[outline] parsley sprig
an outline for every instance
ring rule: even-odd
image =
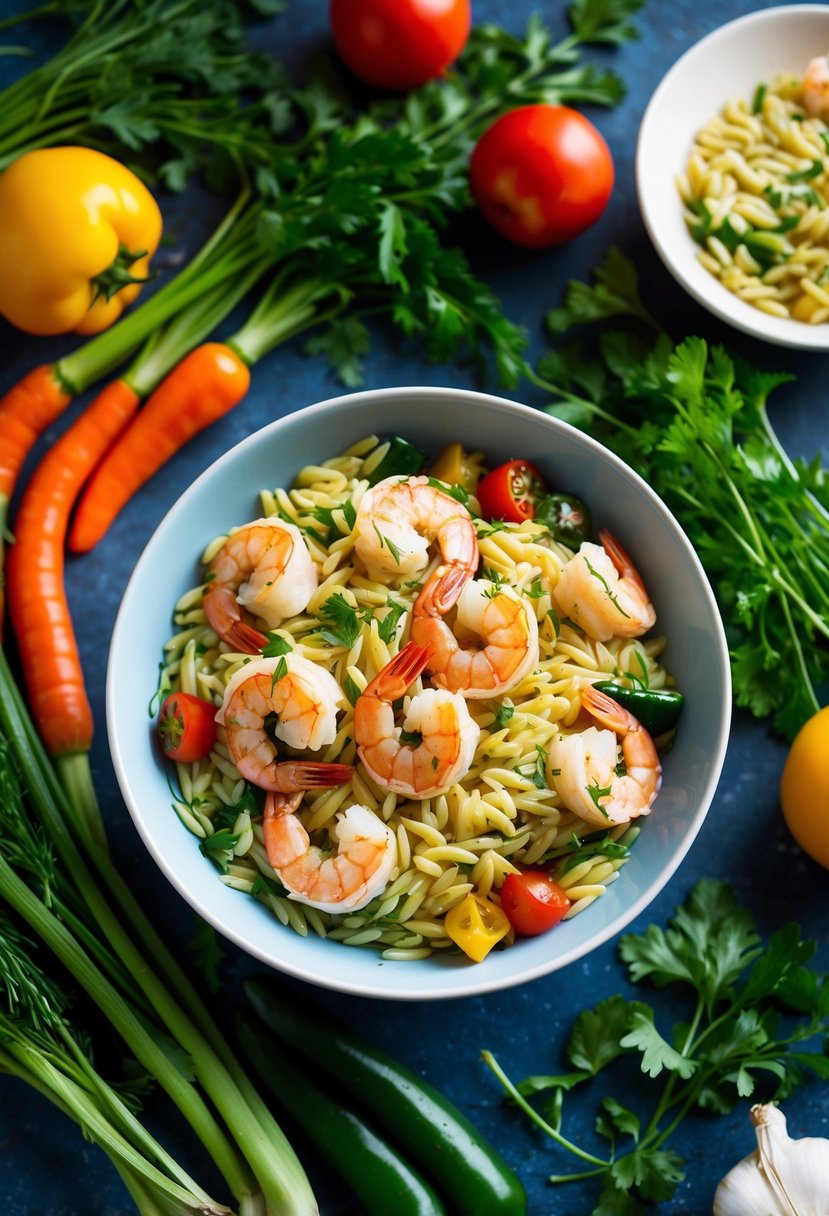
[[[750,912],[740,907],[728,885],[706,878],[697,884],[665,930],[651,923],[642,934],[622,937],[619,950],[633,984],[647,982],[658,990],[677,985],[679,993],[661,1009],[614,994],[577,1017],[565,1049],[568,1070],[560,1075],[534,1075],[514,1085],[489,1050],[482,1055],[509,1095],[552,1140],[587,1164],[588,1168],[551,1176],[551,1183],[592,1180],[597,1184],[592,1216],[641,1216],[646,1204],[668,1201],[684,1177],[682,1158],[668,1144],[681,1120],[692,1110],[728,1114],[757,1092],[769,1090],[769,1100],[784,1100],[811,1074],[829,1080],[829,1058],[821,1051],[820,1038],[829,1034],[829,978],[806,967],[815,952],[815,942],[803,940],[798,925],[788,924],[762,943]],[[594,1129],[608,1147],[589,1150],[568,1140],[562,1131],[565,1097],[624,1057],[638,1057],[643,1078],[635,1092],[644,1098],[634,1111],[628,1104],[631,1088],[625,1087],[625,1104],[608,1095],[601,1101]],[[681,1021],[668,1025],[681,997],[688,1004]]]
[[[280,11],[280,0],[261,0],[249,5],[216,0],[206,5],[197,0],[144,0],[139,5],[130,0],[77,4],[67,0],[52,1],[32,10],[26,18],[67,15],[75,26],[57,52],[0,93],[0,169],[31,148],[67,143],[91,145],[160,178],[168,188],[181,189],[194,172],[201,169],[212,184],[226,191],[228,179],[260,173],[271,182],[276,138],[283,138],[297,116],[283,67],[271,57],[250,50],[245,19],[252,9],[264,16]]]
[[[698,553],[715,589],[729,639],[735,702],[759,717],[772,717],[776,729],[789,740],[820,705],[818,690],[829,678],[829,473],[818,455],[809,463],[788,458],[769,420],[767,404],[770,393],[793,377],[765,372],[694,336],[676,345],[652,320],[640,300],[635,268],[620,252],[613,250],[597,271],[595,284],[571,283],[563,306],[551,315],[556,333],[566,326],[620,316],[645,321],[658,335],[644,340],[634,333],[601,329],[595,358],[569,343],[545,355],[532,379],[554,397],[547,411],[581,428],[612,448],[649,482],[676,515]]]
[[[362,361],[371,343],[370,324],[383,317],[408,341],[418,341],[431,361],[465,360],[482,378],[493,366],[500,383],[513,387],[525,372],[526,333],[508,319],[488,286],[474,274],[461,251],[442,237],[448,215],[470,206],[467,169],[471,148],[484,129],[504,111],[533,102],[617,104],[625,90],[615,73],[597,69],[583,54],[589,44],[618,44],[635,35],[632,19],[642,0],[576,0],[570,10],[571,31],[558,42],[539,16],[532,19],[521,37],[490,24],[475,29],[454,71],[401,98],[374,100],[355,116],[345,108],[335,129],[326,128],[304,142],[301,173],[268,207],[261,226],[270,256],[280,261],[268,291],[232,343],[250,364],[289,338],[312,331],[305,339],[308,352],[325,356],[344,383],[354,387],[362,380]]]

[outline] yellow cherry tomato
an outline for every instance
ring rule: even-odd
[[[829,706],[821,710],[806,722],[794,739],[784,766],[781,781],[781,802],[785,820],[790,831],[801,848],[821,865],[829,869]]]
[[[446,913],[444,924],[448,935],[474,962],[481,962],[495,945],[506,936],[510,929],[510,922],[500,907],[492,901],[471,891],[465,898]]]
[[[96,333],[110,326],[140,291],[161,236],[162,218],[157,203],[142,182],[128,169],[110,157],[89,148],[64,146],[32,151],[17,159],[0,176],[0,314],[20,329],[33,334]]]

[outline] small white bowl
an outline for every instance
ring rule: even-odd
[[[642,217],[656,249],[669,271],[698,302],[729,324],[756,337],[778,345],[815,350],[829,350],[829,323],[813,326],[799,321],[767,315],[731,293],[697,261],[699,246],[690,236],[683,215],[683,205],[674,179],[684,171],[696,132],[732,98],[752,98],[758,85],[782,73],[802,73],[810,59],[829,50],[829,4],[779,7],[750,13],[719,28],[694,45],[670,69],[651,98],[641,124],[636,151],[636,184]]]
[[[246,439],[213,464],[175,503],[146,547],[125,591],[112,638],[107,679],[107,725],[114,766],[128,808],[151,854],[179,893],[222,934],[265,963],[308,982],[351,993],[399,1000],[458,997],[509,987],[563,967],[618,933],[657,895],[685,856],[702,824],[716,788],[726,750],[731,714],[730,673],[726,640],[712,591],[689,541],[655,492],[616,456],[588,436],[538,410],[497,397],[457,389],[422,387],[368,391],[331,399],[285,417]],[[256,516],[260,488],[290,485],[301,467],[324,460],[371,433],[398,433],[432,455],[453,439],[485,452],[491,465],[526,453],[552,484],[585,498],[597,523],[614,529],[636,560],[658,614],[658,629],[669,639],[664,661],[686,698],[674,748],[664,758],[663,786],[657,803],[617,880],[598,901],[548,934],[525,939],[476,965],[456,955],[407,962],[384,960],[372,949],[350,947],[311,935],[307,939],[282,925],[261,903],[220,883],[215,869],[172,810],[168,769],[159,753],[147,707],[154,691],[163,644],[170,635],[173,604],[202,574],[199,557],[206,543],[235,524]]]

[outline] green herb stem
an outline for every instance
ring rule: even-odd
[[[251,272],[251,267],[259,260],[261,252],[256,235],[256,224],[260,208],[255,204],[245,210],[250,194],[246,191],[241,194],[216,230],[184,270],[162,287],[142,305],[122,318],[113,326],[58,362],[55,368],[57,376],[76,396],[111,371],[167,321],[203,300],[214,288],[227,288],[227,284]]]
[[[139,1060],[158,1081],[182,1112],[207,1148],[234,1194],[239,1195],[248,1192],[255,1184],[242,1159],[238,1156],[193,1086],[170,1062],[166,1054],[157,1044],[123,999],[89,959],[64,927],[16,875],[4,858],[0,856],[0,895],[45,943],[109,1019]]]
[[[608,1162],[587,1152],[564,1137],[540,1116],[538,1112],[530,1105],[501,1068],[493,1054],[487,1050],[483,1050],[481,1054],[484,1061],[495,1075],[508,1095],[540,1129],[558,1144],[576,1156],[603,1169],[607,1168]]]
[[[146,942],[148,954],[165,973],[171,990],[178,993],[194,1013],[195,1022],[189,1019],[123,929],[76,848],[67,825],[81,818],[71,804],[55,795],[55,781],[44,775],[50,769],[13,681],[4,655],[0,650],[0,722],[10,742],[47,833],[95,923],[174,1038],[189,1054],[197,1077],[222,1116],[250,1164],[269,1205],[268,1213],[313,1213],[316,1207],[306,1177],[287,1140],[213,1023],[203,1005],[160,940],[111,863],[105,851],[94,845],[90,849],[92,864],[129,917],[132,931]],[[217,1161],[237,1197],[255,1191],[245,1165],[220,1140]],[[215,1134],[213,1121],[203,1129],[210,1140]],[[204,1140],[201,1117],[192,1124]],[[100,983],[112,990],[102,974],[96,971]],[[166,1073],[180,1076],[167,1062]],[[176,1086],[176,1094],[186,1096],[188,1091]],[[130,1008],[121,1001],[115,1012]],[[69,816],[62,814],[62,804],[69,808]],[[98,994],[92,993],[100,1006],[105,1008]],[[139,1059],[149,1065],[133,1044]],[[164,1074],[158,1080],[166,1088]],[[110,1010],[106,1013],[117,1026]]]

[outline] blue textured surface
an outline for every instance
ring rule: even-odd
[[[629,96],[615,111],[590,113],[613,149],[618,181],[610,206],[596,227],[564,248],[538,255],[519,252],[489,235],[474,217],[463,224],[471,262],[502,297],[506,313],[529,328],[536,354],[543,348],[541,321],[570,276],[585,276],[609,244],[616,243],[638,262],[647,303],[676,334],[695,333],[722,341],[763,367],[796,371],[797,382],[776,392],[771,417],[790,453],[809,456],[828,441],[824,356],[772,349],[725,328],[682,294],[652,252],[640,221],[632,182],[635,134],[647,100],[662,74],[689,45],[721,23],[748,10],[740,0],[684,0],[648,6],[641,17],[642,39],[605,57],[629,83]],[[481,1047],[492,1048],[513,1077],[562,1069],[565,1037],[577,1011],[628,987],[613,941],[566,970],[510,991],[456,1002],[386,1004],[318,991],[305,991],[438,1085],[465,1110],[519,1171],[529,1192],[531,1216],[584,1216],[592,1209],[591,1192],[549,1188],[546,1176],[570,1168],[569,1160],[502,1104],[498,1085],[479,1060]],[[182,961],[195,926],[192,912],[163,879],[135,832],[115,783],[104,732],[105,659],[118,603],[132,568],[157,523],[182,490],[223,451],[264,423],[339,391],[326,368],[293,345],[270,356],[256,370],[251,394],[236,411],[195,440],[128,506],[94,554],[67,564],[69,592],[98,729],[91,763],[117,861]],[[786,749],[765,726],[737,713],[721,786],[704,828],[672,883],[632,928],[663,922],[703,874],[729,880],[766,933],[793,919],[821,943],[821,963],[829,967],[829,877],[799,851],[785,831],[778,806],[778,783]],[[4,1078],[0,1084],[0,1202],[5,1216],[125,1216],[133,1209],[105,1157],[35,1093]],[[660,1206],[666,1216],[697,1216],[710,1210],[713,1189],[721,1175],[753,1146],[747,1119],[741,1112],[716,1120],[690,1116],[673,1145],[688,1160],[687,1177],[673,1201]],[[464,369],[426,365],[380,331],[366,365],[366,387],[418,383],[472,386]],[[263,28],[256,40],[290,60],[299,73],[310,51],[327,42],[324,0],[294,1],[290,20]],[[209,1190],[222,1191],[199,1148],[162,1100],[152,1099],[146,1115],[153,1128]],[[0,325],[1,390],[35,363],[66,351],[67,341],[35,342]],[[829,1135],[828,1087],[812,1083],[785,1105],[792,1135]],[[313,1148],[297,1134],[295,1140],[327,1216],[354,1216],[357,1203],[329,1178]],[[191,252],[211,218],[201,200],[187,197],[164,204],[170,230]],[[240,979],[256,968],[242,952],[228,948],[217,1016],[230,1032]],[[476,21],[493,20],[518,32],[535,6],[532,0],[475,0]],[[594,1105],[571,1106],[566,1131],[576,1141],[590,1143]],[[564,29],[564,5],[545,5],[545,15]],[[544,403],[530,387],[519,395],[531,406]],[[636,1080],[618,1098],[636,1104]],[[18,68],[0,63],[0,84]],[[58,430],[43,437],[41,452]]]

